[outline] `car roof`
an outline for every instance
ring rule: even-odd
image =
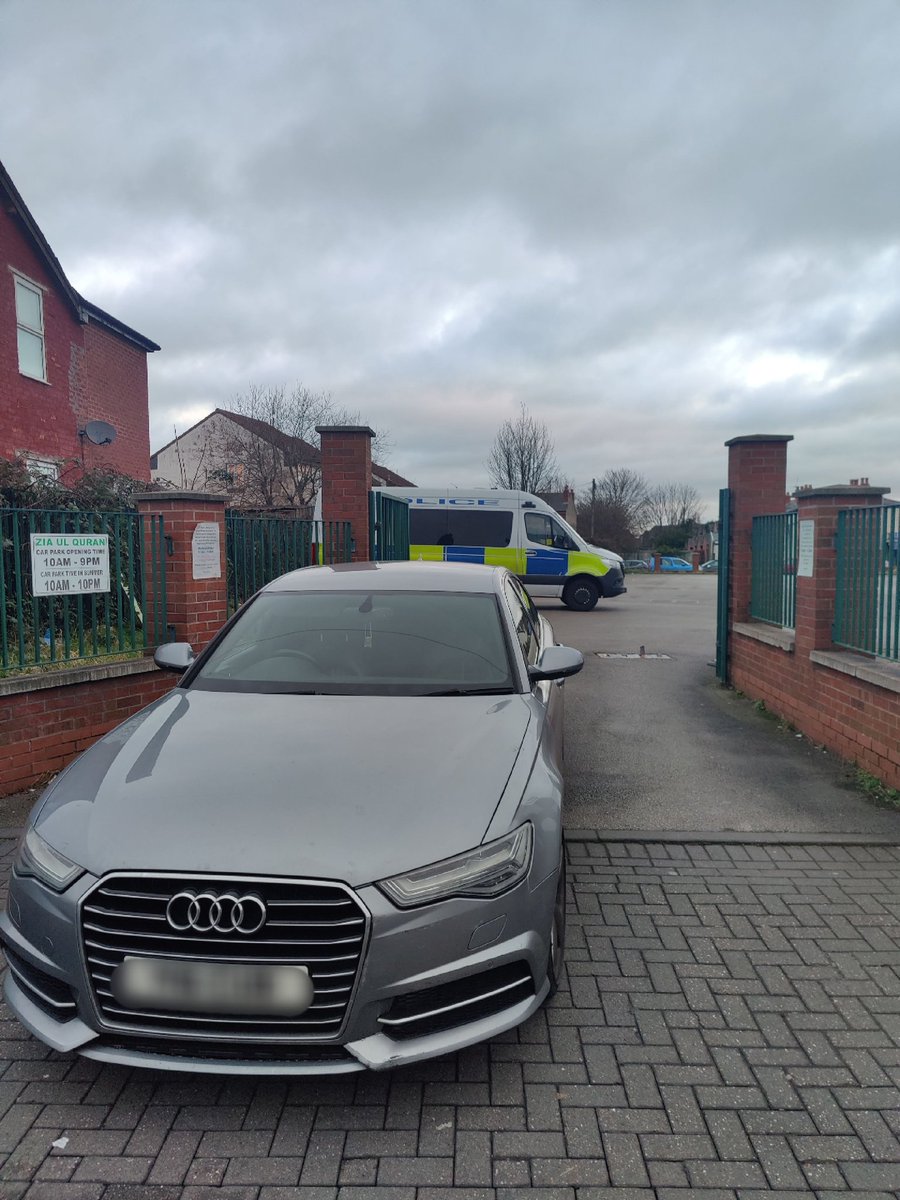
[[[504,580],[511,573],[504,567],[477,564],[407,561],[381,563],[363,562],[303,568],[283,575],[271,582],[262,591],[269,592],[320,591],[406,591],[492,593],[500,590]]]

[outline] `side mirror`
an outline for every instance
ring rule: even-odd
[[[161,645],[154,651],[154,662],[160,669],[182,673],[194,662],[194,654],[190,643],[175,642]]]
[[[545,680],[559,680],[573,675],[579,672],[585,663],[582,653],[576,649],[562,645],[553,645],[545,648],[537,664],[528,668],[528,676],[532,683]]]

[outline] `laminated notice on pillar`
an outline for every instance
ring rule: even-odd
[[[814,572],[814,553],[815,519],[799,520],[798,556],[797,575],[801,577],[812,577]]]
[[[217,522],[200,522],[195,526],[192,537],[192,579],[213,579],[221,577],[220,530]]]
[[[106,593],[110,590],[109,551],[109,536],[104,534],[30,534],[32,581],[33,596]]]

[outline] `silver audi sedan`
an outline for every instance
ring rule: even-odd
[[[565,865],[562,837],[563,680],[584,665],[579,651],[554,644],[552,631],[515,577],[502,567],[406,562],[303,569],[278,578],[247,603],[200,656],[178,642],[157,650],[157,665],[182,673],[174,690],[105,736],[63,772],[39,799],[19,847],[0,933],[7,962],[5,997],[20,1021],[47,1045],[103,1061],[196,1071],[303,1074],[391,1067],[454,1051],[520,1024],[556,989],[562,967],[565,926]]]

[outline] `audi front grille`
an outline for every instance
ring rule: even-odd
[[[105,1028],[172,1037],[273,1041],[332,1040],[340,1036],[359,974],[370,917],[349,887],[338,883],[227,877],[118,874],[105,877],[83,899],[80,913],[83,948],[97,1011]],[[298,1017],[213,1015],[124,1007],[115,999],[111,985],[112,972],[127,956],[236,964],[291,964],[308,968],[315,995],[311,1006]],[[259,897],[267,909],[264,925],[250,934],[231,928],[231,905],[218,922],[226,929],[174,928],[166,914],[171,901],[186,892],[195,896],[212,895],[222,898]],[[183,900],[170,909],[177,925],[185,925]],[[198,924],[208,925],[209,905]],[[254,929],[257,920],[248,918],[245,924]]]

